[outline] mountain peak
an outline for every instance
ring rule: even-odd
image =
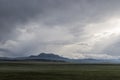
[[[61,56],[51,53],[39,53],[41,54],[35,56],[31,56],[28,58],[35,59],[42,59],[55,60],[63,60],[68,59]]]
[[[37,56],[41,57],[39,56],[44,57],[55,57],[60,58],[61,56],[51,53],[41,53]]]

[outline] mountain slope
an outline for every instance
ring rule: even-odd
[[[98,64],[104,63],[115,64],[120,64],[120,59],[71,59],[60,56],[55,54],[49,53],[41,53],[38,55],[33,55],[26,57],[20,57],[14,58],[4,57],[0,57],[0,61],[36,61],[51,62],[67,62],[80,63],[85,64],[83,63],[87,64],[85,63],[95,64],[93,63]]]
[[[28,57],[27,59],[40,59],[53,60],[58,60],[65,61],[69,59],[67,58],[61,57],[61,56],[50,53],[49,54],[47,53],[40,53],[39,55],[35,56],[33,55]]]

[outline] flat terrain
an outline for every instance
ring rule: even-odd
[[[74,64],[70,63],[54,62],[9,62],[5,61],[7,62],[0,62],[0,80],[120,80],[120,65],[118,64]]]

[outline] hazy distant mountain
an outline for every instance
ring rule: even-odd
[[[120,63],[120,59],[91,59],[93,58],[87,59],[71,59],[60,56],[52,53],[41,53],[38,55],[33,55],[26,57],[20,57],[14,58],[4,57],[0,57],[0,61],[45,61],[50,62],[48,61],[57,62],[62,62],[60,61],[64,62],[68,62],[81,63]]]
[[[77,60],[73,60],[73,62],[82,63],[110,63],[112,61],[101,59],[75,59]]]
[[[40,53],[39,55],[35,56],[33,55],[28,57],[27,59],[38,60],[40,59],[45,60],[49,60],[62,61],[69,62],[82,63],[120,63],[120,60],[119,59],[115,60],[117,59],[91,59],[93,58],[85,59],[71,59],[60,56],[52,53]]]
[[[69,59],[67,58],[61,57],[61,56],[50,53],[49,54],[47,53],[40,53],[39,55],[35,56],[33,55],[28,57],[28,59],[40,59],[53,60],[58,60],[65,61]]]
[[[33,55],[26,57],[18,57],[14,58],[4,57],[0,57],[0,61],[43,61],[47,62],[45,61],[50,62],[48,61],[52,62],[50,61],[55,62],[63,62],[67,61],[67,58],[61,57],[61,56],[50,53],[49,54],[47,53],[41,53],[38,55]]]

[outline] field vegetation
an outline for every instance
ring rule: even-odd
[[[78,64],[72,63],[56,62],[31,62],[27,61],[25,62],[15,61],[11,62],[7,61],[2,61],[4,62],[0,62],[0,80],[120,80],[120,65],[118,64]]]

